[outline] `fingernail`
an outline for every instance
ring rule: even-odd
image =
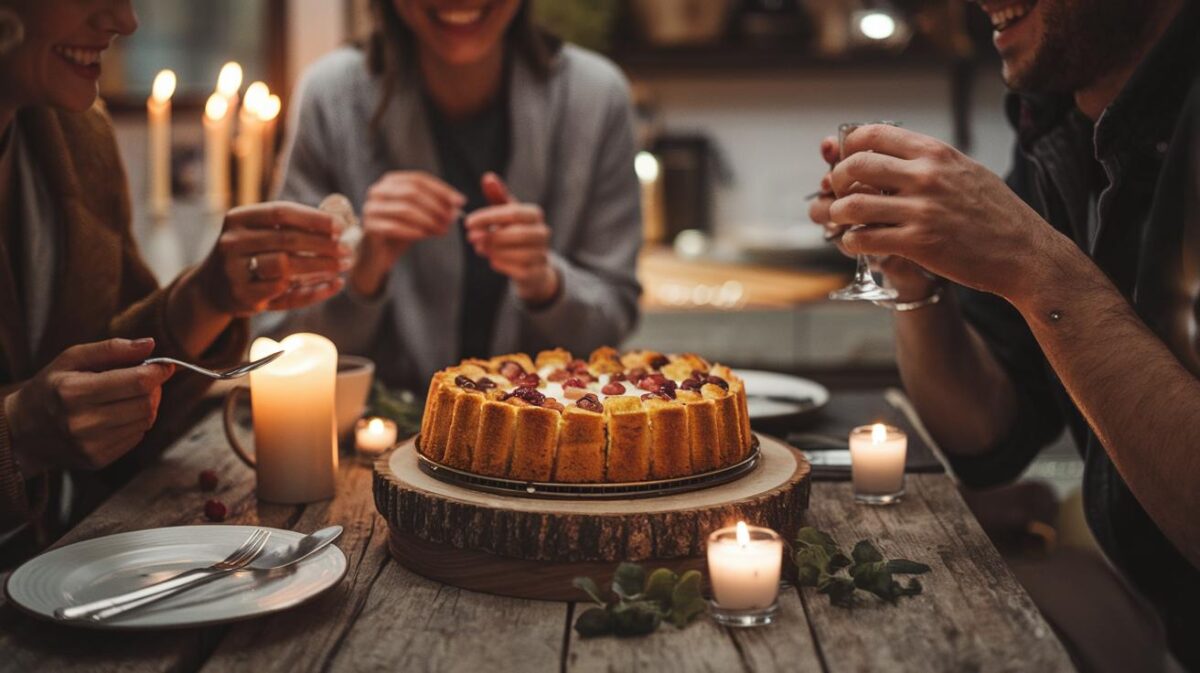
[[[144,337],[132,341],[132,345],[136,347],[152,346],[155,342],[153,338],[149,337]]]

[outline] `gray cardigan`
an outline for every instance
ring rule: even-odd
[[[579,48],[564,44],[548,78],[539,78],[521,58],[515,59],[510,86],[511,160],[504,178],[517,199],[541,205],[551,231],[552,260],[562,276],[562,294],[551,306],[531,311],[509,289],[499,308],[492,345],[493,354],[564,347],[584,356],[599,345],[618,345],[637,323],[640,288],[634,271],[641,240],[639,184],[633,168],[635,148],[628,82],[608,60]],[[381,93],[381,83],[368,72],[362,51],[345,47],[321,59],[301,79],[289,126],[292,132],[285,146],[279,198],[314,205],[332,191],[347,195],[360,213],[367,189],[388,171],[417,170],[439,175],[439,165],[415,76],[398,86],[377,134],[369,126]],[[340,352],[366,355],[375,361],[383,381],[423,392],[432,373],[457,361],[464,258],[462,238],[455,232],[415,244],[392,268],[384,293],[370,301],[348,290],[315,307],[260,318],[259,329],[275,335],[312,330],[332,338]]]

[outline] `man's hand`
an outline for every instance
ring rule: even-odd
[[[851,253],[900,256],[953,281],[1016,301],[1038,287],[1042,273],[1073,245],[1011,191],[1000,178],[947,144],[905,129],[882,125],[870,125],[855,130],[846,140],[846,156],[831,172],[831,186],[837,197],[829,208],[829,218],[836,224],[868,223],[889,225],[847,231],[842,238],[842,248]],[[888,194],[856,193],[858,184],[869,185]]]
[[[488,258],[493,269],[509,277],[519,298],[530,304],[541,304],[549,301],[558,293],[560,278],[549,257],[550,229],[545,223],[542,209],[537,205],[518,202],[508,191],[502,180],[495,173],[486,173],[482,179],[482,189],[492,206],[479,209],[466,218],[467,238],[479,256]]]
[[[417,241],[445,235],[465,204],[465,197],[442,180],[423,172],[407,171],[395,171],[386,174],[368,189],[363,211],[363,239],[359,247],[358,257],[350,274],[350,284],[359,295],[370,297],[379,293],[393,264]]]
[[[67,349],[32,379],[3,401],[17,459],[27,477],[51,467],[97,469],[106,466],[135,446],[154,423],[161,398],[161,386],[175,372],[172,365],[138,365],[154,351],[154,339],[118,339],[78,345]]]
[[[871,262],[872,270],[883,273],[887,285],[900,293],[896,300],[903,302],[917,301],[931,295],[935,290],[936,279],[917,265],[901,257],[889,255],[873,258]],[[842,245],[841,238],[850,225],[834,223],[830,216],[830,209],[835,200],[830,172],[820,181],[820,195],[810,204],[809,215],[813,222],[823,227],[826,239],[834,242],[842,253],[850,257],[856,256]],[[839,158],[836,138],[831,136],[824,139],[820,147],[823,160],[832,167],[838,163]]]

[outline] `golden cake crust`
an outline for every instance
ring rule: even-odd
[[[624,353],[605,347],[592,352],[585,361],[562,349],[544,350],[532,357],[519,353],[466,361],[433,375],[423,416],[419,450],[428,458],[454,468],[488,476],[527,481],[574,483],[614,483],[685,477],[732,465],[748,457],[753,441],[743,383],[730,368],[713,364],[694,354],[666,355],[649,349]]]

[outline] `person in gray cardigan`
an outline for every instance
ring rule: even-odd
[[[407,0],[376,0],[378,28],[367,49],[346,47],[325,56],[302,77],[286,144],[279,198],[315,205],[330,193],[344,193],[363,216],[364,236],[344,290],[325,303],[260,321],[261,330],[276,335],[309,330],[329,336],[342,352],[369,356],[385,383],[421,392],[434,372],[463,358],[563,347],[583,356],[601,345],[618,345],[637,323],[640,286],[634,273],[641,239],[639,185],[633,168],[635,147],[629,89],[618,69],[599,55],[551,39],[534,27],[525,1],[501,0],[482,10],[428,11]]]

